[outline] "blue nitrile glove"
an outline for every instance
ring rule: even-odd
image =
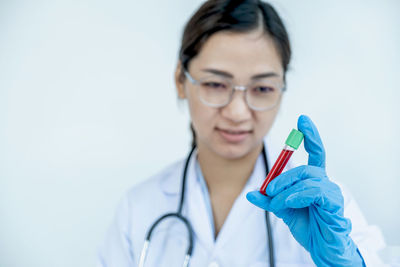
[[[280,175],[270,182],[266,190],[267,197],[258,191],[248,192],[247,199],[253,204],[265,210],[272,212],[286,223],[295,239],[310,253],[314,263],[318,266],[365,266],[355,244],[349,235],[351,230],[351,223],[349,219],[343,217],[344,203],[340,188],[334,183],[329,180],[325,171],[325,151],[318,132],[312,121],[307,116],[301,115],[298,120],[298,128],[304,135],[304,146],[309,155],[308,165],[294,168]]]

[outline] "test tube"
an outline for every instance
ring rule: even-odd
[[[282,173],[282,172],[293,153],[300,145],[304,137],[302,133],[299,131],[295,129],[293,129],[286,140],[285,145],[276,161],[273,166],[271,170],[269,172],[260,189],[260,192],[265,195],[267,195],[266,193],[266,189],[269,183],[275,178]]]

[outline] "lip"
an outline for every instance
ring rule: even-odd
[[[242,130],[224,129],[216,128],[216,129],[222,138],[226,141],[230,143],[238,143],[242,142],[250,135],[252,131],[246,130]]]

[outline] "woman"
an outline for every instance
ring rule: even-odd
[[[368,228],[355,202],[348,196],[343,197],[340,188],[327,177],[325,170],[325,152],[316,127],[307,116],[299,116],[298,128],[305,136],[304,144],[309,156],[308,165],[290,169],[271,182],[267,189],[267,197],[253,190],[260,186],[276,155],[270,144],[264,144],[264,140],[276,117],[285,87],[285,76],[291,56],[291,50],[287,33],[279,16],[269,4],[257,0],[241,1],[210,0],[204,3],[188,22],[184,31],[175,77],[178,97],[188,102],[193,132],[193,148],[188,158],[172,165],[155,176],[130,190],[121,203],[114,223],[111,227],[99,256],[99,266],[136,266],[140,263],[146,266],[179,266],[190,259],[184,255],[192,237],[193,245],[189,266],[376,266],[380,264],[374,249],[374,240],[381,241],[380,233]],[[154,229],[146,258],[142,252],[143,244],[150,229]],[[174,213],[157,224],[157,219],[168,213]]]

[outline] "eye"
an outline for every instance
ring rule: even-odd
[[[211,82],[206,82],[202,83],[202,86],[209,89],[215,89],[220,90],[225,89],[228,87],[224,84],[219,82],[215,82],[209,81]]]
[[[270,93],[275,91],[275,88],[274,88],[270,86],[257,86],[259,87],[254,87],[253,89],[254,93],[262,93],[260,94]]]

